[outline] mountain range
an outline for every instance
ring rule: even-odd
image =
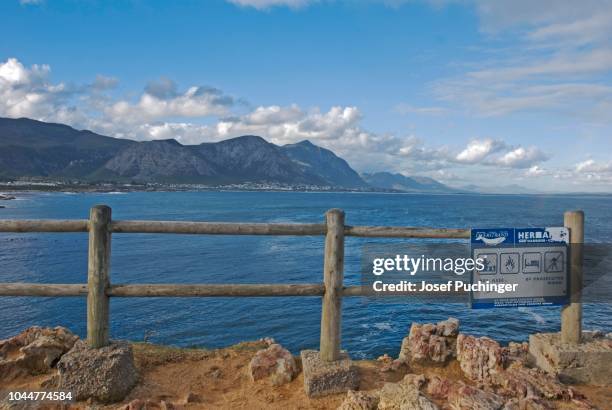
[[[449,187],[431,178],[416,176],[408,177],[402,174],[385,172],[376,172],[378,173],[363,174],[362,177],[370,186],[385,189],[406,192],[435,192],[444,193],[457,192],[458,190]]]
[[[0,118],[0,179],[31,178],[60,179],[75,179],[87,182],[188,183],[193,184],[222,185],[244,183],[275,183],[293,185],[327,186],[350,189],[376,189],[412,192],[457,192],[452,189],[430,178],[412,177],[384,172],[360,175],[344,160],[329,150],[315,145],[308,141],[280,146],[269,142],[260,136],[247,135],[213,143],[204,143],[197,145],[184,145],[173,139],[141,142],[104,136],[90,131],[83,131],[61,124],[42,122],[25,118],[16,119]]]

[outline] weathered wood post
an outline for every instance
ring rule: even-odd
[[[341,312],[344,264],[344,223],[345,213],[339,209],[332,209],[326,212],[326,219],[327,231],[325,241],[324,268],[324,278],[325,292],[322,303],[322,309],[320,343],[320,356],[323,361],[335,361],[339,359],[340,355],[341,329]]]
[[[110,285],[109,273],[110,269],[111,239],[110,225],[111,221],[111,208],[103,205],[93,206],[90,211],[89,230],[88,269],[87,327],[87,337],[90,348],[98,348],[108,345],[109,341],[109,298],[106,293]]]
[[[570,303],[563,307],[561,314],[561,338],[564,343],[575,344],[580,343],[582,331],[582,306],[581,302],[583,263],[584,223],[584,215],[583,211],[567,211],[564,215],[564,226],[568,228],[570,232],[570,261],[569,265],[570,273]]]

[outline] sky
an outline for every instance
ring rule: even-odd
[[[563,0],[181,0],[172,2],[151,0],[1,0],[0,5],[0,116],[58,122],[110,136],[142,140],[174,138],[186,145],[254,134],[280,145],[307,139],[342,156],[359,172],[385,171],[432,177],[453,187],[517,185],[541,191],[575,191],[612,192],[612,0]]]

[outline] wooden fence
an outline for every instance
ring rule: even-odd
[[[328,362],[339,359],[341,335],[341,306],[343,296],[362,296],[362,286],[344,286],[344,236],[405,238],[470,239],[470,229],[374,226],[349,226],[344,224],[344,211],[337,209],[331,209],[325,213],[325,223],[319,224],[224,223],[164,221],[112,221],[110,206],[99,205],[91,208],[89,220],[0,220],[0,232],[26,233],[31,232],[89,232],[87,284],[58,284],[0,283],[0,296],[39,296],[52,297],[87,296],[87,338],[89,345],[95,348],[106,346],[109,342],[109,297],[263,297],[286,296],[322,296],[320,347],[321,357]],[[264,235],[325,236],[323,283],[309,284],[184,284],[114,284],[110,283],[111,235],[116,233],[200,234],[207,235]],[[573,303],[565,308],[562,315],[562,331],[566,340],[576,342],[580,337],[581,307],[579,303]],[[572,236],[582,243],[582,237],[584,216],[581,211],[571,212],[565,214],[566,226],[580,234]],[[581,274],[581,265],[572,254],[571,260],[572,272]]]

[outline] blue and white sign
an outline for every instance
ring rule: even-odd
[[[484,246],[503,246],[515,243],[514,242],[514,237],[515,233],[513,228],[498,228],[494,229],[471,229],[471,243]]]
[[[514,228],[514,244],[563,244],[567,245],[569,242],[569,233],[567,228],[563,227],[551,227],[547,228]]]
[[[482,264],[472,273],[472,283],[508,284],[514,286],[514,291],[503,294],[485,291],[473,291],[471,295],[472,308],[518,307],[524,306],[561,305],[567,304],[569,300],[569,283],[567,249],[569,241],[569,230],[564,227],[546,227],[542,228],[472,228],[471,233],[472,258],[481,260]]]
[[[569,233],[567,228],[563,227],[547,227],[545,228],[484,228],[480,229],[474,228],[471,231],[471,241],[472,247],[479,246],[513,246],[517,244],[568,244],[569,240]]]

